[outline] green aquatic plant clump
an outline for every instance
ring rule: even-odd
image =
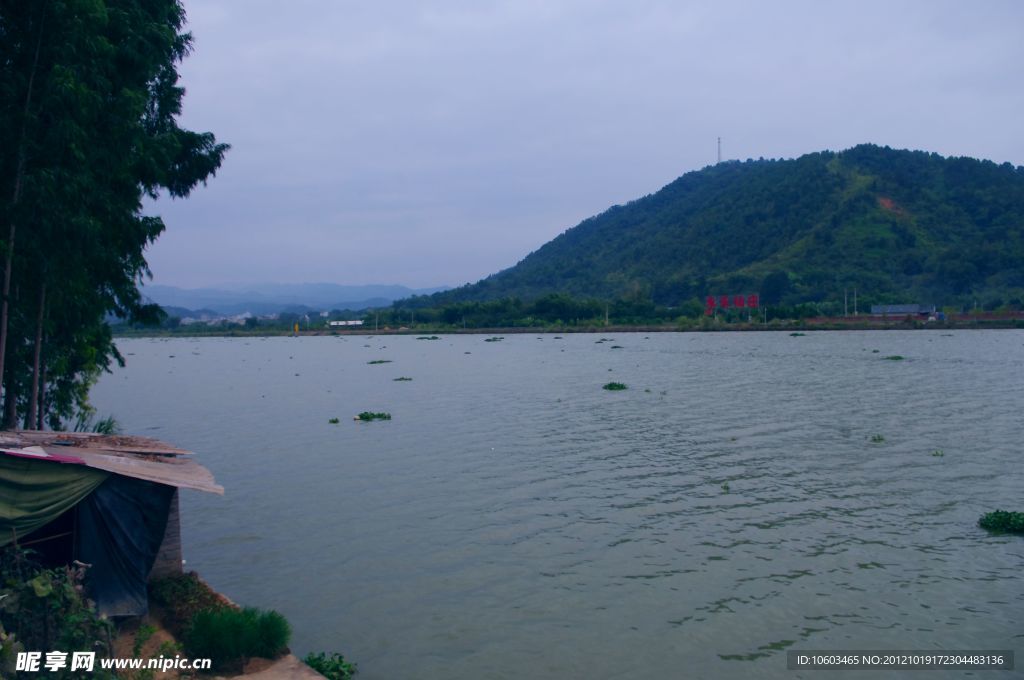
[[[1014,512],[998,510],[987,513],[980,518],[978,523],[980,527],[989,531],[1007,533],[1024,533],[1024,512]]]
[[[887,356],[881,358],[884,360],[895,361],[901,361],[905,359],[906,358],[901,355],[891,355]]]
[[[496,336],[493,337],[484,339],[485,342],[497,342],[501,341],[505,338],[504,337]]]
[[[880,434],[876,434],[871,436],[870,441],[873,443],[881,443],[885,442],[885,437]]]
[[[372,360],[368,362],[366,362],[370,365],[374,365],[390,363],[393,361],[389,360],[377,359],[379,360]]]
[[[618,382],[610,382],[604,385],[603,384],[603,389],[611,391],[617,391],[624,390],[628,388],[626,384]]]
[[[366,411],[358,414],[354,419],[358,421],[388,420],[392,419],[391,413],[379,412],[372,412]]]
[[[302,661],[311,668],[330,680],[349,680],[354,677],[357,672],[357,665],[344,659],[344,655],[337,653],[333,653],[329,656],[322,652],[315,654],[311,652]]]
[[[328,420],[329,425],[330,424],[338,424],[340,421],[340,419],[336,417],[333,417]]]
[[[415,339],[419,340],[440,340],[439,336],[434,335],[432,336],[420,336]]]
[[[393,379],[393,381],[410,381],[414,380],[410,377],[401,376],[403,377],[398,377]]]
[[[792,337],[802,337],[806,335],[805,333],[799,332],[794,332],[790,333],[791,338]]]

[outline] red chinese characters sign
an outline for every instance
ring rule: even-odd
[[[759,298],[758,294],[738,295],[729,295],[707,296],[705,314],[712,315],[716,308],[726,309],[731,308],[742,308],[755,309],[759,307]]]

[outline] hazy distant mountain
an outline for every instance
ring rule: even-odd
[[[281,311],[346,309],[358,310],[389,305],[392,301],[416,295],[427,295],[447,289],[443,287],[415,289],[397,285],[372,285],[350,286],[322,283],[300,284],[282,284],[260,283],[236,288],[210,288],[188,289],[159,285],[146,285],[140,290],[146,298],[164,307],[183,308],[187,310],[204,309],[227,315],[241,314],[247,312],[257,315],[277,313]]]
[[[968,158],[946,158],[937,154],[861,145],[838,153],[825,151],[790,160],[755,160],[726,162],[684,175],[657,192],[589,218],[538,249],[514,266],[475,283],[410,303],[425,306],[464,301],[483,301],[512,296],[530,300],[555,292],[581,297],[643,299],[672,306],[710,294],[761,292],[767,302],[843,301],[844,290],[858,289],[864,299],[952,304],[956,301],[1020,305],[1024,295],[1024,168]]]

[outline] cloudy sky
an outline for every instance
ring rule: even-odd
[[[719,135],[724,158],[789,157],[866,142],[1024,164],[1024,2],[1009,1],[703,2],[672,0],[185,0],[196,50],[180,68],[186,92],[184,126],[213,133],[233,147],[217,177],[184,201],[161,200],[149,208],[164,217],[168,230],[148,252],[155,283],[191,287],[258,282],[398,283],[414,287],[461,285],[512,265],[556,235],[606,207],[651,193],[680,175],[714,162]]]

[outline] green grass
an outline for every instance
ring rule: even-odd
[[[355,418],[355,420],[363,421],[384,420],[391,420],[392,418],[391,413],[379,412],[372,412],[366,411],[358,414]]]
[[[1024,513],[1020,512],[1010,512],[999,510],[987,513],[980,518],[978,523],[981,528],[994,532],[1007,533],[1024,533]]]
[[[189,656],[196,658],[211,658],[214,669],[238,669],[250,657],[276,658],[285,650],[290,638],[291,630],[287,620],[276,611],[264,611],[254,608],[223,608],[216,610],[204,610],[196,613],[185,636],[185,648]]]
[[[625,390],[629,387],[623,383],[617,382],[610,382],[604,385],[603,384],[603,389],[611,391],[616,391]]]

